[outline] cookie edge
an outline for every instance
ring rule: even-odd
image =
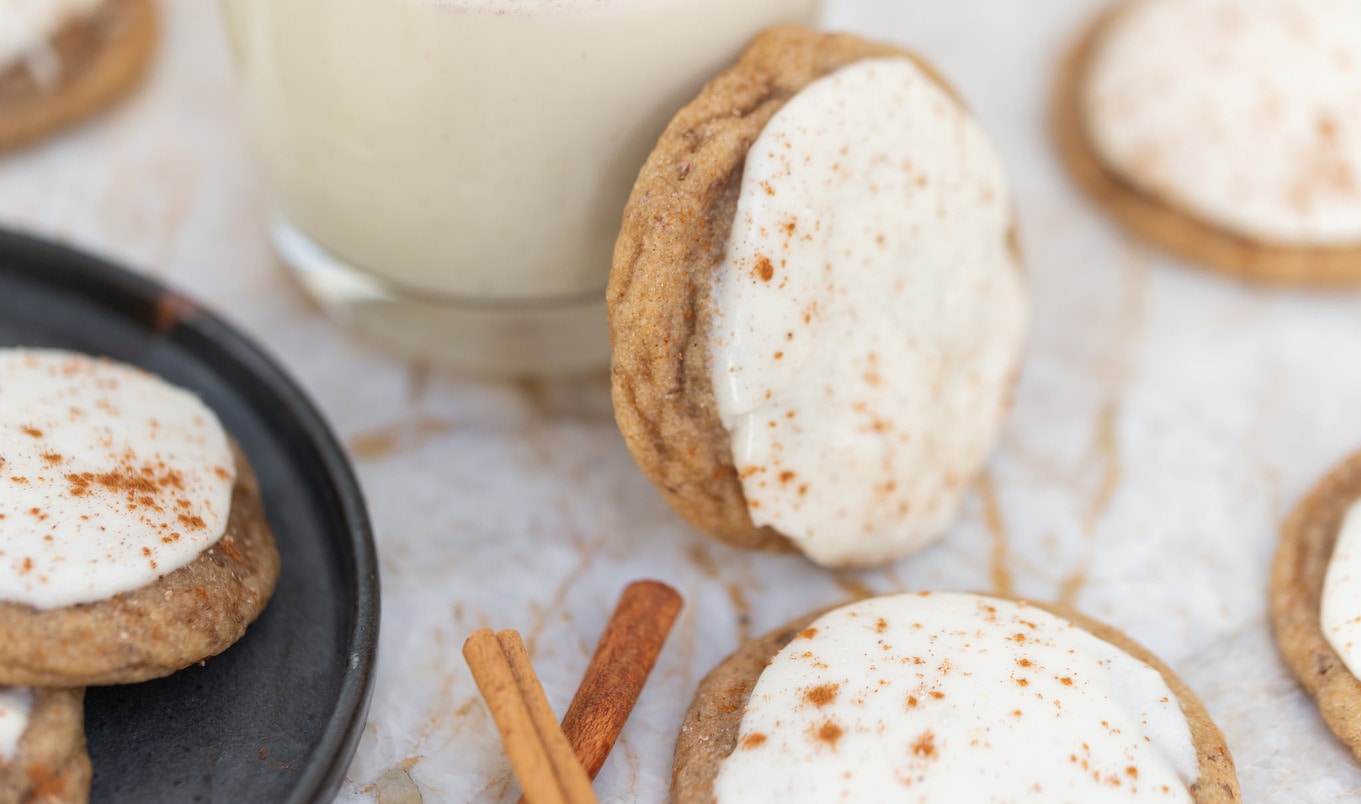
[[[1269,615],[1277,648],[1299,683],[1314,701],[1329,730],[1361,761],[1361,680],[1355,678],[1323,634],[1320,614],[1324,580],[1347,508],[1361,498],[1361,452],[1346,459],[1319,482],[1294,509],[1282,526],[1282,537],[1271,567],[1268,598]]]
[[[1051,102],[1051,126],[1058,157],[1072,180],[1096,203],[1133,235],[1181,259],[1219,274],[1260,284],[1332,288],[1361,284],[1361,246],[1346,248],[1312,248],[1275,245],[1232,232],[1199,219],[1192,213],[1141,191],[1106,166],[1088,136],[1082,108],[1082,90],[1092,55],[1106,31],[1119,15],[1140,0],[1124,0],[1096,15],[1061,61]]]

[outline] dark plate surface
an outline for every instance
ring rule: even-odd
[[[378,620],[377,561],[363,498],[346,459],[324,422],[296,385],[264,354],[219,319],[159,285],[94,258],[45,242],[0,230],[0,345],[59,347],[107,356],[146,368],[201,395],[243,447],[258,474],[283,564],[278,588],[267,609],[241,641],[220,656],[164,679],[132,686],[91,689],[86,698],[86,729],[94,771],[93,802],[299,802],[330,799],[338,788],[363,728],[372,684]]]

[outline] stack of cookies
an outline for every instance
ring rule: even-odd
[[[0,801],[81,801],[87,797],[92,773],[83,734],[83,688],[92,685],[129,684],[165,676],[220,653],[240,638],[266,605],[279,576],[279,557],[263,511],[259,486],[247,460],[214,415],[197,397],[135,367],[56,350],[0,349],[0,686]]]

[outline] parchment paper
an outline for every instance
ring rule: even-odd
[[[954,81],[993,135],[1010,169],[1021,215],[1035,322],[1014,416],[989,470],[944,544],[883,571],[833,575],[796,558],[741,554],[703,539],[672,514],[634,465],[613,425],[605,377],[552,383],[483,383],[407,365],[356,340],[321,317],[273,261],[262,225],[263,195],[241,132],[220,18],[208,0],[166,1],[165,42],[154,75],[136,99],[94,125],[0,162],[0,220],[92,248],[166,279],[217,309],[266,344],[312,393],[354,454],[377,526],[384,594],[380,666],[371,717],[340,797],[345,801],[511,801],[516,794],[505,759],[459,652],[464,636],[483,625],[524,631],[553,706],[566,707],[621,587],[634,578],[658,577],[680,588],[689,604],[597,788],[605,801],[662,801],[668,790],[672,742],[698,679],[745,636],[861,593],[911,589],[994,589],[1070,603],[1125,630],[1169,662],[1201,696],[1229,739],[1249,802],[1341,801],[1361,796],[1361,773],[1284,670],[1265,623],[1265,584],[1281,518],[1322,473],[1361,444],[1361,294],[1264,291],[1194,272],[1126,239],[1072,188],[1057,166],[1047,129],[1048,94],[1058,56],[1101,2],[1080,0],[832,0],[827,24],[918,48]]]

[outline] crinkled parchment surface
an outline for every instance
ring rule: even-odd
[[[605,801],[662,801],[666,794],[674,736],[698,679],[744,637],[852,595],[910,589],[995,589],[1071,603],[1126,630],[1169,662],[1202,697],[1230,740],[1249,801],[1327,801],[1361,796],[1361,773],[1287,675],[1265,624],[1266,577],[1281,519],[1318,477],[1361,443],[1361,292],[1320,294],[1257,290],[1186,269],[1121,236],[1062,176],[1047,133],[1047,97],[1058,56],[1100,4],[1094,0],[831,0],[827,22],[923,51],[956,83],[1001,147],[1018,196],[1036,320],[1014,414],[994,461],[945,543],[883,571],[832,575],[793,557],[743,555],[703,539],[674,516],[637,471],[613,425],[604,375],[575,382],[502,384],[471,381],[400,363],[322,320],[270,256],[261,217],[263,194],[244,143],[219,15],[209,0],[167,2],[166,47],[145,90],[102,122],[0,162],[0,221],[105,252],[189,291],[262,340],[310,391],[352,451],[376,520],[384,589],[380,667],[371,715],[341,800],[510,802],[516,786],[459,651],[464,636],[483,625],[523,629],[554,707],[565,708],[621,587],[634,578],[658,577],[680,588],[689,602],[660,665],[597,786]]]

